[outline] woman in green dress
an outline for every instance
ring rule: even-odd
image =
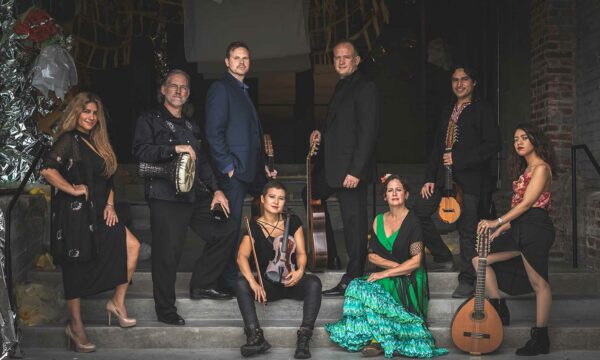
[[[427,275],[423,265],[423,238],[419,220],[406,206],[406,200],[409,195],[406,181],[397,175],[386,174],[382,179],[382,191],[384,199],[389,204],[389,211],[376,217],[372,226],[368,260],[378,267],[377,272],[373,272],[370,276],[353,280],[346,290],[342,318],[336,323],[324,326],[331,340],[349,351],[362,351],[363,355],[369,357],[383,354],[389,358],[395,355],[423,358],[428,358],[448,353],[446,349],[436,348],[434,340],[426,325],[428,302],[428,290]]]

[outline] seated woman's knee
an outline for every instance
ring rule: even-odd
[[[322,285],[321,281],[317,276],[310,274],[306,274],[305,277],[305,288],[307,293],[320,293],[322,289]]]
[[[238,277],[236,281],[235,282],[233,290],[236,295],[236,296],[240,296],[248,292],[252,292],[252,291],[248,282],[244,277]]]

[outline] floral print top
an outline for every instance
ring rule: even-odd
[[[525,192],[531,180],[531,172],[525,171],[517,180],[513,181],[512,190],[513,188],[513,194],[511,202],[511,207],[514,207],[522,201],[524,197]],[[548,211],[551,207],[551,191],[543,191],[532,207],[536,207],[541,208]]]

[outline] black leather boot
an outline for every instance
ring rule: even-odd
[[[531,330],[531,338],[525,345],[525,346],[516,350],[516,355],[525,356],[532,356],[540,354],[549,354],[549,345],[548,327],[533,327]]]
[[[509,310],[506,304],[506,300],[504,299],[490,299],[492,298],[488,299],[497,312],[504,326],[509,326],[510,324],[510,315]]]
[[[311,339],[313,331],[305,327],[301,327],[297,333],[297,344],[294,356],[295,359],[306,359],[311,358],[311,354],[309,348],[309,343]]]
[[[271,345],[265,340],[262,329],[253,327],[245,327],[244,329],[247,339],[247,343],[241,346],[241,355],[244,357],[248,357],[257,354],[263,353],[270,349]]]

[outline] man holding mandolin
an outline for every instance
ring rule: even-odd
[[[456,66],[450,82],[456,100],[443,112],[434,141],[434,145],[426,171],[425,182],[414,206],[415,214],[420,218],[423,231],[425,244],[433,256],[434,262],[429,266],[429,270],[451,271],[453,264],[452,254],[442,239],[431,218],[436,209],[443,222],[452,223],[456,221],[460,239],[461,261],[458,286],[452,296],[456,298],[467,298],[473,293],[476,274],[470,260],[475,256],[476,227],[479,218],[478,209],[484,181],[488,180],[489,162],[499,149],[499,131],[489,105],[475,96],[474,91],[477,84],[475,71],[468,66]]]

